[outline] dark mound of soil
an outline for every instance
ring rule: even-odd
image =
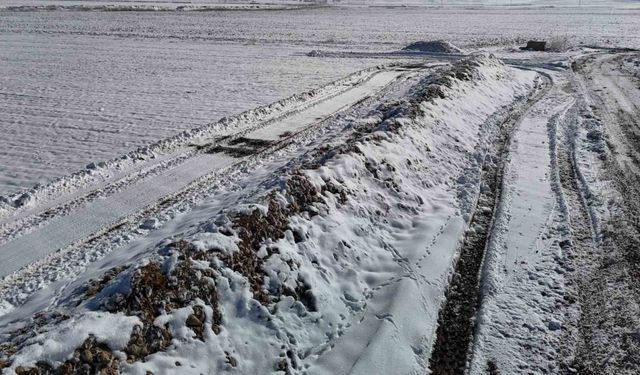
[[[440,40],[438,41],[420,41],[412,43],[408,45],[401,50],[405,51],[427,52],[436,53],[463,53],[463,50],[450,43],[445,41]]]

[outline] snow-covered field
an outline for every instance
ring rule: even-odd
[[[283,374],[287,375],[392,374],[573,374],[634,375],[640,373],[640,127],[640,52],[640,13],[631,2],[595,2],[586,7],[551,7],[544,1],[510,7],[457,4],[452,7],[306,7],[297,10],[149,11],[142,2],[119,12],[91,6],[0,11],[0,187],[0,370],[8,374]],[[536,52],[515,48],[528,39],[548,39],[552,51]]]
[[[417,40],[446,39],[462,47],[471,47],[482,44],[523,42],[527,38],[557,36],[570,39],[573,43],[610,44],[633,47],[640,45],[640,12],[608,8],[584,9],[478,9],[388,9],[348,7],[259,12],[100,12],[60,11],[24,12],[0,11],[0,122],[4,135],[0,149],[0,196],[14,193],[78,170],[89,163],[106,160],[187,129],[191,129],[331,81],[358,69],[384,62],[385,60],[314,58],[303,55],[312,50],[371,51],[393,51]]]
[[[329,82],[361,68],[378,63],[365,60],[340,61],[315,59],[304,56],[306,48],[289,45],[260,45],[199,41],[63,34],[59,35],[1,32],[0,37],[0,70],[2,91],[0,95],[0,126],[3,130],[2,147],[0,154],[0,194],[6,195],[75,171],[92,162],[104,161],[186,130],[199,127],[215,121]]]

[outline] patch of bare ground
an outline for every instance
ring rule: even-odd
[[[181,253],[181,260],[172,272],[166,273],[159,262],[152,262],[134,271],[131,276],[130,290],[125,294],[116,293],[106,298],[101,305],[102,310],[123,313],[140,318],[142,325],[135,326],[124,351],[129,362],[140,360],[151,354],[164,350],[170,345],[172,337],[168,326],[160,327],[154,324],[156,318],[175,309],[190,306],[198,299],[213,309],[211,320],[213,332],[218,333],[221,317],[218,307],[218,298],[213,279],[213,270],[194,269],[191,262],[201,256],[183,242],[177,242],[171,246]],[[94,337],[90,337],[75,352],[74,357],[55,368],[45,363],[39,363],[34,367],[26,368],[20,367],[15,371],[20,374],[118,374],[119,361],[108,346],[99,342]],[[193,330],[196,337],[201,338],[206,318],[202,306],[195,305],[193,314],[187,318],[187,325]],[[103,279],[102,288],[106,287],[114,277],[113,272],[108,272]],[[87,291],[91,294],[96,293],[100,283],[90,282]]]
[[[256,139],[249,138],[243,137],[237,137],[239,138],[235,138],[228,143],[231,145],[244,144],[249,146],[256,147],[266,147],[272,144],[273,142],[268,140]]]
[[[104,273],[100,279],[92,279],[82,288],[85,296],[90,297],[96,296],[102,289],[106,285],[110,283],[114,279],[122,272],[126,269],[126,266],[117,266],[111,269]]]
[[[271,193],[267,199],[268,209],[266,215],[257,209],[248,214],[235,216],[232,220],[237,233],[241,240],[238,246],[240,250],[230,254],[221,255],[220,259],[230,268],[243,275],[248,279],[250,287],[255,299],[266,305],[273,299],[264,286],[264,274],[262,268],[263,264],[269,257],[261,258],[256,255],[266,239],[278,240],[285,236],[285,232],[289,227],[289,217],[307,210],[312,204],[320,201],[319,191],[300,174],[293,174],[286,183],[286,192],[290,202],[285,206],[278,201],[275,192]],[[296,290],[283,290],[279,293],[296,297],[312,311],[316,310],[315,299],[309,290],[304,290],[302,282]],[[267,247],[268,256],[272,255],[277,249]],[[294,231],[294,239],[297,233]],[[302,241],[299,237],[296,241]]]
[[[225,153],[234,157],[242,157],[252,155],[263,151],[274,144],[275,142],[267,140],[256,139],[252,139],[244,137],[239,137],[233,139],[226,144],[219,144],[203,148],[204,152],[209,153]]]
[[[500,375],[497,364],[494,361],[490,360],[487,363],[487,374],[490,375]]]
[[[43,331],[48,326],[60,323],[70,318],[70,316],[66,314],[57,312],[41,312],[34,315],[24,327],[14,332],[8,337],[2,337],[3,342],[0,345],[0,370],[7,367],[11,364],[10,358],[16,353],[25,345],[27,341]]]
[[[125,294],[116,293],[105,298],[100,305],[102,310],[139,317],[143,325],[135,326],[124,351],[129,362],[141,360],[151,354],[166,350],[171,343],[172,336],[168,326],[160,327],[154,324],[155,319],[176,309],[192,306],[193,312],[185,322],[197,338],[204,341],[205,322],[210,321],[214,333],[219,334],[222,316],[219,310],[217,290],[215,285],[217,261],[246,277],[255,299],[266,305],[276,301],[282,296],[291,296],[303,303],[309,311],[316,311],[317,303],[309,285],[301,279],[294,289],[283,289],[275,292],[267,290],[264,285],[264,273],[262,267],[268,257],[261,258],[256,255],[267,239],[277,240],[284,237],[291,216],[308,210],[311,205],[321,200],[320,191],[308,182],[302,174],[294,174],[286,181],[284,193],[287,199],[286,205],[278,200],[275,191],[267,196],[268,211],[264,213],[258,209],[233,216],[231,220],[231,227],[240,240],[237,251],[229,254],[212,251],[198,251],[187,241],[178,241],[169,245],[170,251],[179,252],[178,261],[172,271],[166,272],[161,262],[155,261],[132,271],[129,291]],[[43,362],[28,368],[19,368],[20,374],[78,374],[93,373],[108,374],[117,373],[119,362],[108,347],[91,337],[82,345],[72,359],[55,368]],[[108,271],[101,279],[90,281],[84,289],[86,297],[96,296],[118,277],[123,268],[119,267]],[[293,360],[280,359],[275,366],[288,369]],[[208,261],[211,268],[193,267],[193,261]],[[199,301],[213,310],[212,316],[208,316],[202,305],[193,303]],[[230,355],[227,360],[231,366],[237,365],[237,360]],[[278,249],[268,248],[269,256]],[[5,352],[8,358],[15,350]],[[96,355],[83,355],[95,351]]]
[[[46,363],[40,362],[34,367],[29,368],[19,367],[15,370],[17,375],[59,375],[86,374],[115,375],[119,373],[119,367],[120,361],[106,345],[100,343],[91,335],[79,348],[75,350],[72,359],[66,361],[56,369]]]
[[[240,158],[241,157],[249,156],[254,154],[257,152],[255,149],[247,147],[235,147],[218,145],[207,149],[205,152],[213,154],[218,153],[225,153],[231,156]]]

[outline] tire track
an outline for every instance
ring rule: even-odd
[[[545,96],[552,86],[552,81],[544,75],[544,85],[526,103],[521,109],[514,112],[501,124],[499,136],[495,141],[492,153],[486,157],[482,166],[480,189],[474,212],[469,224],[469,229],[463,241],[443,306],[440,310],[435,342],[430,359],[431,374],[441,375],[464,374],[467,367],[475,330],[475,317],[480,301],[480,270],[483,263],[486,248],[491,236],[492,225],[497,206],[501,197],[503,174],[511,137],[515,128],[530,108]]]
[[[558,152],[558,165],[563,195],[566,199],[570,234],[563,247],[566,261],[574,271],[568,275],[568,318],[572,324],[567,330],[566,337],[567,346],[561,356],[567,359],[562,368],[565,374],[607,375],[636,374],[640,372],[640,321],[637,314],[640,308],[639,265],[640,231],[637,218],[640,213],[638,185],[638,148],[637,125],[633,119],[638,111],[628,106],[626,111],[619,95],[626,95],[620,87],[614,87],[608,92],[609,85],[617,85],[615,80],[607,79],[608,84],[603,92],[602,86],[590,81],[602,79],[611,69],[607,61],[614,61],[620,58],[606,56],[602,59],[581,60],[574,68],[584,101],[579,109],[566,124],[563,134],[559,135],[564,141]],[[580,141],[579,132],[584,125],[580,116],[602,124],[598,117],[606,118],[603,128],[609,149],[601,151],[603,175],[599,178],[609,182],[612,189],[608,194],[616,198],[609,202],[610,217],[598,229],[588,204],[590,191],[581,173],[576,150]],[[623,154],[616,150],[619,146],[628,151]]]
[[[560,243],[563,259],[568,265],[569,274],[580,268],[584,270],[584,264],[594,263],[597,256],[597,246],[595,242],[595,232],[591,215],[581,192],[582,187],[577,174],[575,159],[575,149],[573,143],[570,139],[574,138],[575,129],[564,129],[564,135],[559,137],[557,126],[560,122],[556,117],[549,126],[550,136],[555,138],[552,167],[556,169],[558,179],[556,188],[563,210],[564,219],[567,224],[568,232]],[[581,275],[581,280],[570,281],[566,283],[567,287],[564,300],[568,307],[565,313],[566,323],[575,322],[571,324],[565,324],[566,329],[574,335],[579,340],[562,348],[562,358],[574,358],[567,363],[561,363],[561,367],[564,373],[568,374],[575,373],[576,368],[580,368],[579,362],[584,362],[586,355],[585,344],[593,340],[593,332],[589,332],[584,322],[592,320],[599,311],[584,309],[576,311],[575,307],[583,305],[602,305],[606,300],[600,287],[590,288],[587,284],[599,282],[591,270],[590,275]],[[578,306],[573,304],[580,301]]]

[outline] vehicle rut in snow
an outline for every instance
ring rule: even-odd
[[[637,253],[640,243],[640,227],[636,222],[640,212],[638,183],[640,167],[638,155],[638,109],[633,98],[637,89],[629,85],[630,81],[619,72],[622,56],[595,55],[578,61],[572,66],[586,100],[559,134],[565,141],[558,151],[558,168],[563,196],[566,200],[568,221],[571,229],[569,238],[562,245],[566,260],[571,266],[568,301],[573,307],[568,317],[572,324],[568,326],[562,357],[567,359],[563,366],[564,374],[638,374],[640,360],[640,352],[634,335],[640,326],[637,315],[640,298],[640,258]],[[589,191],[581,175],[580,159],[576,152],[577,130],[580,126],[580,116],[596,130],[604,131],[610,153],[602,154],[604,175],[619,197],[611,216],[603,225],[594,226],[595,221],[589,206]],[[597,133],[592,132],[592,140],[598,140]]]
[[[459,251],[459,256],[446,295],[446,299],[439,313],[435,344],[430,359],[431,374],[440,375],[463,374],[467,367],[468,358],[473,340],[476,314],[480,299],[479,291],[481,284],[480,271],[491,234],[494,213],[500,199],[504,167],[512,133],[529,108],[543,97],[549,91],[552,82],[545,78],[543,87],[532,97],[528,100],[523,108],[515,111],[502,123],[499,135],[495,141],[491,154],[486,157],[482,167],[481,186],[474,212],[469,224],[469,228]]]
[[[594,240],[594,230],[590,213],[581,192],[581,188],[575,163],[575,150],[572,139],[575,129],[558,129],[558,124],[562,124],[557,117],[548,122],[549,131],[551,138],[560,140],[552,143],[552,168],[558,177],[556,189],[563,208],[564,219],[567,223],[569,230],[565,239],[559,243],[565,260],[569,265],[568,270],[574,270],[580,267],[580,263],[593,263],[597,256],[596,252],[597,246]],[[598,282],[597,278],[592,275],[582,275],[576,286],[570,282],[564,299],[570,306],[577,300],[585,301],[589,300],[597,304],[604,303],[605,297],[598,288],[585,294],[590,288],[586,287],[586,283]],[[581,361],[580,356],[576,351],[582,351],[585,343],[591,341],[591,334],[587,334],[584,328],[577,327],[569,329],[576,329],[585,341],[581,343],[570,344],[562,348],[564,358],[573,358],[578,354],[577,361]],[[576,320],[582,320],[597,312],[582,311],[580,317],[575,317]],[[569,368],[573,368],[575,362],[571,364],[563,363],[563,371],[570,373]],[[571,310],[569,310],[565,319],[570,320]],[[563,134],[558,134],[560,130],[564,130]]]

